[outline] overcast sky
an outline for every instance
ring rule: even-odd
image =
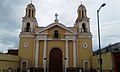
[[[55,17],[54,18],[55,13],[58,13],[59,17],[58,15],[59,22],[65,25],[66,26],[73,26],[77,17],[77,9],[81,2],[82,1],[82,4],[86,6],[87,10],[87,14],[90,19],[90,23],[92,35],[93,35],[93,50],[99,49],[98,48],[97,30],[97,24],[96,11],[100,6],[101,4],[105,2],[106,4],[106,6],[105,7],[101,9],[100,13],[101,37],[102,48],[110,44],[110,43],[112,44],[118,42],[120,42],[120,15],[119,17],[120,9],[120,0],[84,0],[33,0],[33,4],[35,5],[36,9],[36,16],[39,26],[46,26],[53,22]],[[25,14],[25,10],[26,6],[30,3],[30,0],[0,0],[0,51],[5,51],[10,48],[18,48],[19,46],[19,34],[21,30],[22,18]]]

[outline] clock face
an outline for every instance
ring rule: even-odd
[[[88,44],[87,43],[83,43],[83,47],[86,48],[88,47]]]
[[[29,47],[28,46],[28,42],[25,42],[24,45],[25,48]]]

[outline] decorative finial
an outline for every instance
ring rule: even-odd
[[[80,3],[82,4],[82,0]]]
[[[59,14],[55,13],[55,21],[54,19],[55,23],[58,23],[58,15]]]

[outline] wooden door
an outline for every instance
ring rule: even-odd
[[[116,62],[116,72],[120,72],[120,62]]]
[[[49,66],[49,72],[62,72],[62,51],[60,49],[56,48],[55,48],[51,50],[50,53]]]

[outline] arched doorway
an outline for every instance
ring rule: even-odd
[[[62,72],[62,51],[60,49],[56,48],[55,48],[51,50],[50,53],[49,66],[49,72]]]

